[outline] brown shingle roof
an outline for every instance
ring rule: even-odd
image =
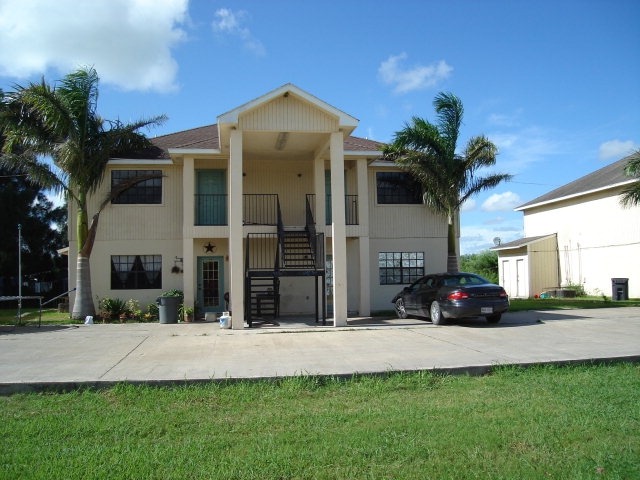
[[[629,156],[604,167],[598,170],[536,198],[516,208],[516,210],[524,210],[528,207],[535,205],[554,202],[567,197],[571,197],[587,193],[592,191],[614,186],[633,180],[624,173],[624,169],[631,156]]]
[[[344,151],[378,151],[384,144],[380,142],[369,140],[369,139],[351,136],[344,141]]]
[[[151,139],[155,147],[154,149],[137,153],[134,158],[153,158],[151,159],[169,158],[169,149],[219,149],[218,129],[216,124],[213,124],[156,137]],[[377,151],[385,144],[360,137],[350,136],[344,142],[344,152],[365,151]]]

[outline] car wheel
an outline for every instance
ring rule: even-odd
[[[405,308],[404,302],[402,298],[400,298],[396,300],[395,304],[395,308],[398,318],[403,319],[407,319],[408,315]]]
[[[503,316],[499,313],[497,314],[495,314],[487,316],[486,319],[488,322],[489,323],[497,323],[501,320],[501,316]]]
[[[433,301],[430,307],[430,316],[431,320],[434,325],[439,325],[441,324],[443,319],[442,317],[442,313],[439,305],[437,301]]]

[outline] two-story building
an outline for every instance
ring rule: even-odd
[[[194,305],[200,313],[232,310],[232,328],[238,329],[263,316],[314,315],[319,322],[328,313],[335,326],[346,325],[349,313],[367,317],[372,311],[392,309],[390,300],[401,287],[429,272],[447,270],[447,220],[424,207],[419,187],[392,163],[382,159],[379,142],[353,136],[358,120],[289,83],[216,118],[218,123],[154,138],[154,150],[109,161],[102,186],[91,199],[90,213],[114,186],[138,176],[158,176],[131,187],[103,211],[91,260],[93,294],[98,297],[136,298],[142,306],[154,301],[163,292],[174,288],[184,291],[185,305]],[[70,211],[70,285],[75,285],[75,215]]]
[[[638,180],[625,174],[625,168],[631,157],[626,157],[536,198],[516,208],[524,213],[524,226],[525,238],[500,245],[492,249],[498,252],[500,282],[512,298],[526,298],[569,286],[580,287],[588,294],[609,296],[616,299],[640,297],[640,206],[625,208],[620,204],[621,193],[629,186],[635,184]]]

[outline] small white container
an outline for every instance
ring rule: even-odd
[[[220,328],[226,329],[230,329],[231,327],[231,317],[229,316],[229,312],[223,312],[222,316],[219,318]]]

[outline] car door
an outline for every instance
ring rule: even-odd
[[[426,277],[421,289],[420,289],[418,297],[416,301],[417,314],[422,316],[429,317],[429,311],[432,301],[436,299],[438,288],[438,277]]]
[[[403,298],[405,305],[405,309],[407,313],[414,314],[419,314],[420,306],[420,292],[422,291],[423,285],[426,279],[425,278],[421,278],[406,288],[403,294]]]

